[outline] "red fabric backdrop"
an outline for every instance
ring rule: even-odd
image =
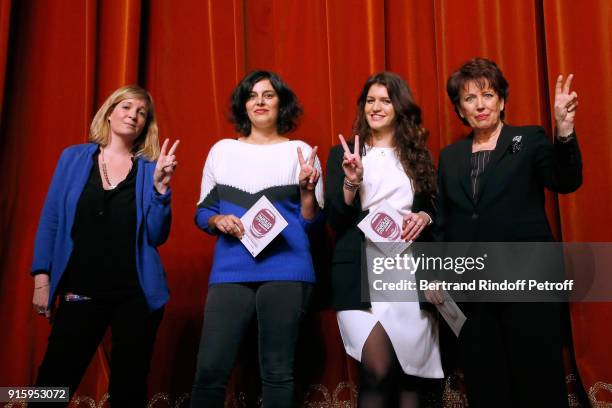
[[[612,69],[611,40],[612,2],[605,0],[512,0],[309,0],[300,2],[281,0],[48,0],[0,0],[0,157],[2,180],[0,199],[0,304],[3,332],[0,342],[0,386],[31,384],[45,348],[49,325],[31,312],[32,281],[28,274],[36,225],[51,175],[62,148],[85,141],[92,114],[111,91],[127,83],[140,83],[154,95],[162,137],[181,138],[178,173],[173,181],[173,223],[171,237],[161,250],[173,294],[158,336],[151,378],[151,394],[168,393],[175,402],[190,389],[214,240],[194,228],[193,218],[204,160],[213,142],[234,134],[226,119],[229,94],[239,79],[252,68],[275,70],[294,88],[306,110],[296,137],[318,146],[323,163],[339,132],[349,136],[357,95],[368,74],[387,68],[407,78],[424,112],[425,123],[432,133],[429,145],[436,156],[440,149],[466,133],[445,96],[445,79],[454,68],[474,55],[496,59],[511,84],[506,120],[513,124],[541,123],[551,132],[551,93],[557,73],[573,73],[580,100],[577,128],[584,159],[584,184],[578,192],[564,197],[548,194],[547,208],[557,236],[569,241],[612,241],[611,224],[612,187],[607,181],[612,175]],[[355,369],[344,355],[332,311],[315,312],[306,329],[301,382],[315,385],[310,398],[322,401],[347,398]],[[612,401],[612,361],[609,356],[611,304],[576,304],[572,305],[573,345],[580,375],[592,401]],[[101,348],[80,390],[99,401],[107,382],[106,351]],[[320,251],[318,262],[325,266],[325,251]]]

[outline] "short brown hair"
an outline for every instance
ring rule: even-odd
[[[468,121],[461,117],[459,110],[460,96],[460,92],[469,81],[474,81],[480,89],[490,86],[502,100],[506,101],[509,95],[509,85],[502,72],[494,61],[484,58],[473,58],[465,63],[458,69],[449,76],[447,83],[447,93],[453,105],[457,115],[465,125],[469,126]],[[500,111],[500,118],[504,120],[504,111]]]

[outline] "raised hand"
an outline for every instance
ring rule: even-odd
[[[155,187],[158,193],[165,194],[170,183],[171,178],[174,173],[178,163],[176,160],[175,152],[181,140],[176,140],[168,152],[167,149],[169,143],[169,139],[165,139],[161,149],[161,151],[157,161],[153,178]]]
[[[574,91],[570,92],[570,88],[573,78],[573,74],[570,74],[563,85],[563,75],[559,75],[555,87],[554,112],[558,136],[563,137],[569,136],[574,131],[574,123],[576,111],[578,104],[578,94]]]
[[[308,160],[304,159],[302,151],[300,147],[297,147],[297,151],[300,168],[300,172],[298,177],[300,189],[306,191],[312,191],[314,190],[320,176],[320,172],[314,167],[315,160],[318,147],[316,145],[312,150]]]
[[[343,147],[344,151],[342,166],[346,179],[353,184],[360,184],[363,178],[363,167],[360,155],[359,135],[355,135],[354,147],[354,151],[352,154],[347,143],[343,136],[340,133],[339,138]]]
[[[239,239],[241,238],[244,233],[244,227],[240,219],[234,215],[230,214],[228,215],[217,215],[212,217],[209,221],[209,226],[213,227],[220,232],[226,234],[231,235]]]

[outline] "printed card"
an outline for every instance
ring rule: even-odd
[[[410,246],[411,242],[404,242],[401,238],[403,219],[402,215],[389,205],[385,200],[381,205],[374,210],[371,210],[368,215],[358,225],[368,239],[370,239],[387,257],[392,257],[403,252]]]
[[[436,307],[449,326],[457,337],[459,337],[460,332],[464,324],[467,319],[465,315],[461,310],[456,303],[452,298],[447,291],[444,291],[444,302],[440,305],[436,305]]]
[[[288,224],[287,222],[269,200],[264,195],[240,218],[244,227],[244,234],[240,240],[254,258],[278,235],[284,230]]]

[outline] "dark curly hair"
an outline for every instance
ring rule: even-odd
[[[432,196],[437,192],[436,181],[436,172],[431,153],[427,148],[426,143],[429,132],[422,126],[421,109],[415,102],[412,94],[406,82],[397,74],[390,72],[380,72],[368,78],[357,101],[357,113],[353,128],[354,133],[364,138],[360,154],[365,155],[365,143],[371,145],[372,133],[371,129],[367,122],[365,111],[365,107],[368,91],[372,85],[377,84],[385,86],[395,111],[394,130],[394,144],[404,170],[413,182],[415,193],[423,192]]]
[[[298,119],[302,113],[302,109],[296,96],[292,90],[286,85],[278,75],[270,71],[258,70],[249,73],[243,78],[233,91],[230,100],[230,120],[234,125],[236,131],[241,134],[247,136],[251,133],[251,124],[246,109],[246,103],[255,84],[262,80],[268,79],[279,97],[279,113],[277,123],[277,130],[279,134],[285,134],[291,132],[296,129]]]
[[[474,81],[481,90],[489,86],[496,92],[500,99],[507,101],[509,94],[509,85],[502,72],[494,61],[484,58],[472,58],[450,75],[447,81],[447,93],[454,107],[455,112],[461,121],[467,126],[470,126],[466,119],[461,117],[459,110],[460,98],[460,93],[468,82]],[[503,120],[505,115],[503,109],[500,113],[500,119]]]

